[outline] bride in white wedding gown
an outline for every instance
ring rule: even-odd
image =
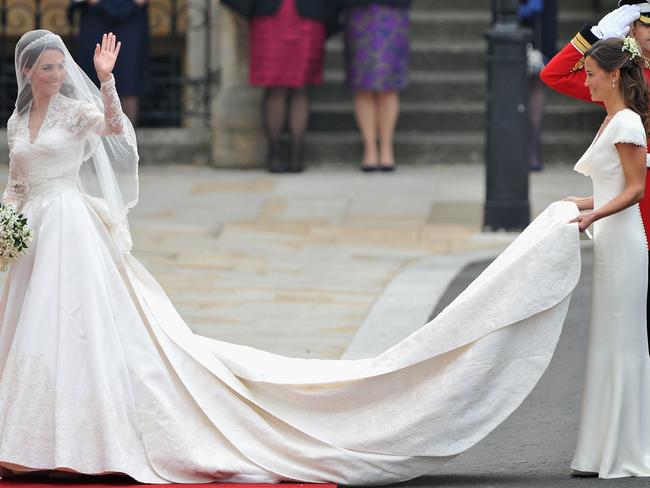
[[[517,408],[539,380],[552,357],[580,270],[579,226],[567,223],[579,214],[571,202],[557,202],[544,211],[490,267],[433,321],[377,357],[352,361],[292,359],[195,335],[185,324],[157,282],[131,255],[126,213],[137,202],[137,152],[133,128],[121,111],[111,72],[119,47],[110,34],[96,51],[96,66],[102,85],[99,92],[75,64],[60,38],[46,31],[32,31],[21,38],[15,51],[19,96],[7,129],[10,147],[10,177],[3,201],[23,211],[35,235],[27,255],[11,265],[0,305],[0,466],[15,470],[64,470],[90,474],[120,472],[147,483],[230,481],[326,481],[348,484],[390,483],[434,472],[436,467],[476,444]]]

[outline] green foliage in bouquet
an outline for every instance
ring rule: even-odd
[[[4,272],[9,262],[16,260],[25,254],[28,248],[29,243],[32,239],[34,233],[27,227],[27,219],[23,215],[18,213],[12,205],[0,204],[0,267]]]

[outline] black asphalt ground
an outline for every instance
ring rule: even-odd
[[[582,272],[579,284],[575,291],[557,350],[549,368],[538,385],[524,403],[511,417],[479,444],[439,469],[436,475],[421,478],[394,486],[407,487],[479,487],[483,488],[556,487],[590,488],[621,487],[650,487],[650,478],[629,478],[610,480],[587,478],[574,478],[570,476],[570,465],[576,440],[586,353],[592,273],[592,252],[589,243],[583,247]],[[441,300],[434,315],[455,298],[489,263],[474,263],[465,268],[452,283]]]

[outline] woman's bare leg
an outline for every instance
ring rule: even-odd
[[[363,139],[364,149],[362,163],[362,168],[372,168],[377,167],[378,161],[377,140],[378,116],[376,96],[373,92],[360,91],[355,93],[354,101],[355,115],[356,120]]]
[[[392,168],[395,164],[394,149],[393,145],[395,129],[399,112],[399,96],[396,91],[378,93],[378,112],[380,147],[379,163],[381,167],[387,167]]]

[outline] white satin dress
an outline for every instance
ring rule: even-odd
[[[34,143],[30,143],[26,120],[18,118],[10,122],[12,156],[26,158],[30,164],[26,189],[10,186],[36,235],[26,256],[11,266],[0,306],[0,465],[25,469],[70,469],[83,473],[121,472],[147,483],[230,481],[326,481],[344,484],[372,484],[393,482],[435,472],[436,467],[480,441],[516,409],[537,383],[552,357],[580,270],[579,234],[576,225],[566,223],[578,214],[575,205],[562,201],[551,206],[451,305],[434,320],[378,357],[352,361],[292,359],[195,335],[182,320],[159,285],[131,254],[119,252],[102,217],[101,204],[82,193],[77,184],[85,136],[102,132],[102,115],[60,96]],[[87,124],[72,123],[81,117]]]
[[[597,221],[594,225],[593,288],[585,382],[578,440],[572,467],[577,470],[597,473],[602,478],[613,478],[630,476],[650,476],[650,361],[646,328],[646,311],[648,255],[645,234],[638,203],[620,212]],[[593,178],[594,206],[599,207],[618,195],[624,188],[625,180],[616,143],[629,143],[646,147],[646,135],[640,117],[630,109],[617,112],[575,166],[575,170]]]

